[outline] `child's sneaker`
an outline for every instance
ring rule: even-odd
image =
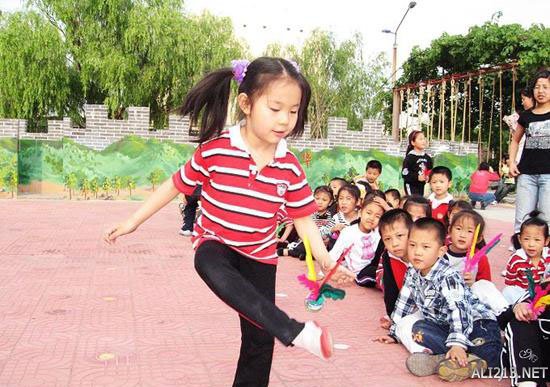
[[[407,358],[406,363],[407,368],[413,375],[418,376],[427,376],[432,375],[438,373],[438,368],[441,361],[445,359],[445,354],[440,354],[436,355],[422,352],[416,352],[418,353],[413,353]]]
[[[190,236],[192,235],[192,231],[188,230],[184,230],[180,229],[179,234],[185,236]]]
[[[315,321],[307,321],[303,329],[294,340],[293,343],[296,346],[304,349],[324,360],[326,360],[332,356],[333,352],[333,344],[332,337],[326,328],[321,328]]]
[[[471,378],[475,375],[481,376],[487,368],[487,365],[486,361],[473,354],[468,354],[467,362],[468,361],[467,366],[463,367],[459,365],[456,361],[448,359],[444,360],[439,363],[438,372],[440,378],[449,382],[459,382]]]

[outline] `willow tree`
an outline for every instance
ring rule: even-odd
[[[231,21],[226,18],[216,17],[207,13],[197,16],[186,14],[182,0],[137,1],[133,0],[103,0],[99,6],[97,0],[31,0],[32,4],[60,31],[65,41],[72,68],[78,73],[77,80],[80,84],[80,91],[74,93],[90,103],[106,103],[113,118],[123,118],[126,107],[131,105],[150,106],[154,126],[161,127],[166,124],[168,112],[180,104],[193,83],[207,71],[229,64],[230,59],[241,56],[243,48],[234,35]]]
[[[285,57],[296,60],[300,66],[302,72],[311,85],[312,95],[309,112],[309,117],[312,137],[321,137],[326,135],[327,121],[330,116],[340,116],[348,118],[348,126],[352,129],[360,129],[362,125],[362,119],[379,117],[383,108],[383,96],[380,92],[385,86],[384,72],[388,69],[388,62],[382,54],[373,59],[367,60],[362,55],[363,43],[359,33],[351,39],[338,43],[331,33],[316,29],[308,38],[300,49],[293,46],[282,47],[279,43],[270,44],[265,53],[269,55]]]
[[[61,116],[65,113],[70,95],[70,78],[66,63],[66,58],[63,41],[57,29],[51,25],[35,12],[30,11],[4,15],[0,15],[0,117],[28,119],[32,122],[52,114]]]

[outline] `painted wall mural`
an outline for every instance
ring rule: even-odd
[[[75,200],[106,199],[141,200],[148,196],[157,186],[189,159],[196,146],[188,134],[188,123],[185,119],[170,117],[171,128],[164,133],[148,131],[142,120],[148,120],[148,113],[141,108],[132,120],[109,120],[103,116],[104,107],[93,104],[86,128],[72,129],[68,120],[50,122],[48,133],[27,133],[24,120],[0,120],[0,197],[8,198],[17,193],[21,196],[34,195]],[[382,189],[403,187],[400,172],[405,143],[394,143],[384,134],[382,124],[371,120],[365,121],[363,131],[348,133],[346,119],[332,118],[328,125],[329,136],[325,139],[308,141],[307,130],[303,138],[290,140],[290,146],[302,163],[312,187],[327,183],[334,176],[349,178],[364,173],[367,161],[377,159],[384,165],[380,180]],[[454,173],[453,189],[455,193],[465,192],[469,183],[469,176],[477,168],[477,156],[471,144],[447,143],[443,144],[433,144],[428,153],[435,154],[435,164],[449,166]]]

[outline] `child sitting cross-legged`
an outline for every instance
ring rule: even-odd
[[[334,246],[329,253],[333,261],[337,260],[347,247],[352,246],[342,265],[356,274],[356,282],[360,285],[373,287],[375,282],[375,274],[378,261],[374,265],[372,261],[376,256],[377,249],[379,251],[380,236],[378,232],[378,225],[380,217],[384,214],[386,204],[382,202],[381,198],[373,194],[369,194],[365,198],[362,204],[359,222],[343,229]],[[368,276],[364,270],[367,267],[372,268]]]
[[[332,192],[329,186],[318,186],[314,191],[314,198],[317,210],[312,216],[315,223],[321,232],[321,236],[326,245],[329,239],[330,229],[335,224],[332,218],[332,214],[329,209],[332,203]],[[303,241],[299,240],[286,248],[278,248],[277,252],[278,256],[290,256],[298,258],[301,260],[305,260],[306,252]]]
[[[382,216],[379,223],[379,232],[385,248],[382,254],[376,274],[376,279],[377,287],[383,291],[385,307],[387,315],[380,319],[382,327],[388,329],[391,325],[391,321],[389,317],[393,312],[399,292],[402,287],[406,272],[408,267],[407,254],[408,234],[413,222],[411,216],[405,211],[401,209],[391,209]]]
[[[428,351],[411,354],[408,358],[406,364],[410,372],[417,376],[437,374],[446,381],[461,381],[476,375],[481,375],[487,367],[498,367],[502,347],[499,327],[493,312],[473,294],[465,284],[461,275],[452,268],[443,256],[446,250],[444,243],[445,237],[445,229],[441,223],[431,218],[421,218],[413,224],[409,235],[408,246],[408,259],[412,266],[408,268],[392,317],[392,323],[389,336],[382,336],[375,340],[386,343],[395,343],[397,338],[395,333],[396,325],[402,318],[419,310],[422,318],[413,324],[412,333],[414,341],[426,347]]]
[[[449,229],[449,243],[445,257],[448,261],[451,267],[463,276],[465,283],[470,287],[472,291],[481,301],[490,306],[497,315],[507,308],[508,304],[503,296],[491,280],[491,270],[488,259],[486,255],[482,256],[478,264],[469,272],[465,272],[466,261],[473,241],[476,228],[479,226],[479,231],[477,244],[475,250],[483,247],[485,242],[483,236],[485,225],[483,217],[473,210],[462,210],[453,216]]]
[[[538,283],[542,281],[545,272],[550,266],[550,249],[547,247],[550,241],[548,224],[537,215],[541,214],[537,211],[534,211],[529,214],[530,217],[522,223],[519,234],[519,241],[522,249],[517,250],[509,260],[506,269],[505,284],[507,285],[503,290],[504,296],[510,304],[515,303],[524,293],[528,286],[528,279],[529,271],[534,282]]]
[[[350,184],[346,184],[340,188],[337,194],[336,199],[338,207],[338,211],[332,218],[333,222],[330,224],[321,228],[320,231],[322,235],[329,234],[329,238],[327,246],[328,250],[332,249],[342,230],[358,218],[358,208],[361,202],[360,191],[357,186]]]

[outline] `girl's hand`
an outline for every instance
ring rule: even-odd
[[[536,319],[533,313],[529,307],[529,303],[518,303],[513,307],[513,311],[515,316],[518,321],[528,322]]]
[[[392,337],[388,335],[383,335],[385,336],[380,336],[374,339],[373,338],[373,342],[377,342],[387,344],[395,344],[396,342],[393,337]]]
[[[458,346],[451,346],[451,348],[447,353],[445,358],[448,359],[456,361],[461,367],[466,367],[467,365],[467,356],[466,352],[462,347]]]
[[[137,229],[137,226],[128,220],[116,226],[109,229],[104,233],[103,238],[104,241],[109,244],[114,244],[119,236],[125,235],[131,233]]]
[[[351,271],[344,266],[340,265],[330,279],[330,280],[335,282],[339,284],[344,284],[352,282],[356,279],[356,275]],[[324,259],[317,259],[321,267],[321,269],[325,274],[329,272],[337,263],[331,260],[329,255]]]
[[[515,161],[511,160],[509,162],[509,175],[513,177],[516,177],[520,175],[521,174],[519,170]]]
[[[426,181],[426,177],[424,173],[422,173],[418,175],[418,180],[422,182],[425,182]]]
[[[463,276],[464,281],[468,287],[471,287],[475,281],[475,278],[471,272],[465,272],[464,271]]]
[[[391,208],[387,202],[383,199],[377,196],[375,197],[374,197],[373,201],[381,206],[384,210],[385,211],[389,211]]]

